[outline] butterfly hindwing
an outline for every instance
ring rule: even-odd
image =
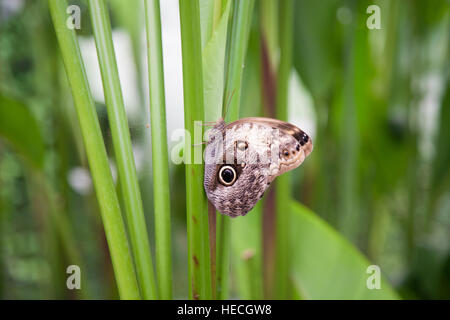
[[[309,137],[297,127],[289,123],[278,120],[266,118],[244,118],[226,125],[221,119],[211,131],[208,144],[205,150],[205,165],[204,186],[208,198],[218,211],[232,217],[244,215],[249,212],[262,197],[265,191],[273,180],[280,174],[298,167],[312,150],[312,143]]]

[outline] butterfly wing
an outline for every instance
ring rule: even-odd
[[[241,216],[248,213],[262,197],[269,184],[266,175],[261,171],[259,166],[253,165],[248,165],[240,172],[239,177],[233,185],[228,187],[219,182],[218,175],[221,166],[217,165],[205,165],[205,188],[208,198],[218,211],[231,217]]]
[[[204,186],[208,198],[221,213],[234,217],[247,214],[262,197],[265,191],[273,180],[279,175],[300,165],[312,149],[312,142],[305,133],[295,126],[287,122],[266,118],[245,118],[224,126],[223,121],[212,129],[213,133],[205,150],[205,167]]]

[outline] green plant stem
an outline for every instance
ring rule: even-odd
[[[185,128],[187,132],[184,151],[186,174],[187,229],[188,243],[188,259],[189,281],[190,288],[189,297],[195,299],[212,299],[212,287],[208,221],[207,202],[203,187],[203,182],[202,145],[194,146],[197,141],[192,142],[190,138],[196,131],[200,132],[199,141],[202,136],[202,129],[200,125],[195,126],[194,121],[202,121],[204,117],[204,107],[202,65],[202,55],[199,7],[198,1],[180,0],[179,3],[182,47],[185,124]],[[194,154],[200,154],[200,160]],[[191,156],[194,155],[194,162]]]
[[[72,92],[82,133],[92,177],[95,188],[110,252],[116,280],[121,299],[139,299],[140,295],[129,248],[124,225],[117,196],[114,185],[95,107],[90,91],[75,32],[67,28],[66,23],[67,16],[66,11],[68,6],[65,0],[49,0],[49,6],[67,75]]]
[[[161,32],[160,9],[160,4],[159,0],[145,0],[148,59],[149,85],[150,91],[150,108],[152,143],[153,180],[155,227],[156,251],[156,263],[159,287],[159,295],[161,299],[172,299],[172,272],[170,198],[167,137],[165,106],[163,61]]]
[[[129,234],[136,265],[137,274],[143,299],[156,299],[157,295],[150,248],[139,185],[136,170],[128,124],[122,94],[114,50],[107,6],[104,0],[90,0],[89,5],[92,24],[98,55],[108,114],[114,148],[117,167],[127,220]]]
[[[225,97],[233,95],[229,105],[225,119],[226,121],[237,120],[239,117],[239,110],[241,90],[242,79],[248,43],[249,34],[254,4],[254,0],[240,1],[235,0],[234,5],[232,21],[231,40],[229,50],[229,55],[225,93],[226,91]]]
[[[260,17],[261,21],[260,26],[261,34],[263,35],[265,44],[268,52],[268,57],[271,69],[272,70],[276,70],[278,63],[278,58],[279,58],[277,54],[279,45],[278,40],[279,42],[279,19],[278,10],[279,5],[278,1],[268,0],[260,0]]]
[[[231,245],[231,223],[230,218],[226,216],[216,212],[216,282],[216,287],[217,291],[216,295],[217,299],[224,300],[228,298],[229,290],[229,281]]]
[[[247,1],[235,1],[234,5],[232,21],[231,38],[228,55],[229,57],[227,68],[227,76],[224,96],[225,100],[224,106],[225,110],[225,121],[228,123],[239,119],[240,99],[240,95],[242,84],[243,67],[245,63],[250,28],[254,4],[254,0]],[[230,218],[219,213],[217,216],[217,239],[216,262],[216,277],[217,297],[220,299],[227,299],[229,294],[229,279],[231,242],[230,238],[231,234]],[[227,98],[232,100],[226,102]],[[229,107],[227,108],[227,103],[229,103]]]
[[[275,269],[276,283],[275,289],[277,299],[285,299],[289,298],[289,251],[289,234],[290,224],[289,220],[290,210],[290,174],[287,173],[277,178],[276,187],[276,261]],[[277,105],[276,114],[278,119],[288,121],[288,90],[289,78],[292,65],[293,33],[293,0],[281,0],[280,3],[280,61],[277,80]]]

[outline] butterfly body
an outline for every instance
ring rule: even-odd
[[[232,217],[246,215],[262,197],[270,184],[276,177],[299,166],[312,150],[312,143],[310,138],[299,128],[289,123],[278,120],[266,118],[243,118],[227,125],[221,118],[209,132],[209,140],[205,152],[205,164],[204,187],[208,198],[218,211]]]

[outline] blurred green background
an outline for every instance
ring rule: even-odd
[[[379,265],[384,276],[401,297],[416,299],[450,299],[450,26],[450,2],[446,0],[416,1],[296,0],[295,8],[293,68],[289,91],[289,118],[313,137],[314,151],[301,167],[292,173],[294,197],[334,228],[354,245],[374,264]],[[0,299],[83,298],[118,298],[95,193],[92,187],[79,127],[46,2],[42,0],[0,0]],[[145,48],[145,30],[140,1],[108,1],[118,62],[149,230],[153,229],[151,159],[149,142]],[[241,116],[274,115],[269,104],[266,65],[277,61],[278,30],[270,9],[270,0],[255,2],[241,96]],[[177,0],[161,1],[166,84],[168,136],[183,125],[180,40]],[[171,185],[174,297],[187,297],[187,261],[184,166],[171,164],[170,170]],[[77,31],[108,152],[112,156],[112,145],[98,68],[87,6],[85,1],[70,1],[81,8],[81,30]],[[80,293],[66,289],[66,267],[75,262],[81,266],[89,288]],[[371,15],[365,11],[372,3],[380,7],[381,29],[369,29],[365,23]],[[239,285],[232,279],[232,296],[239,296]],[[344,264],[322,266],[318,269],[346,268]],[[313,243],[303,242],[297,251],[314,247]],[[309,297],[327,297],[326,293],[320,292]],[[110,161],[114,173],[114,159]]]

